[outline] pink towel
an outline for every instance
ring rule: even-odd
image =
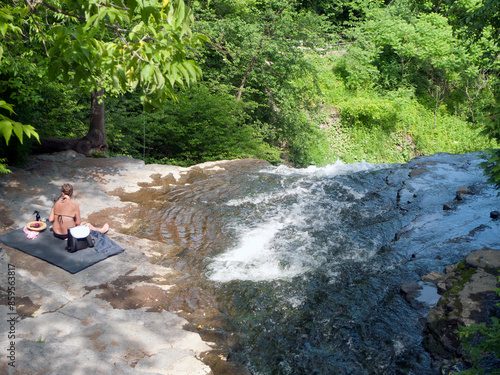
[[[25,226],[23,230],[27,235],[27,238],[32,240],[36,239],[39,233],[39,232],[30,230]]]

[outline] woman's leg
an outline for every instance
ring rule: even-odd
[[[108,223],[105,223],[102,228],[99,228],[99,229],[95,227],[91,224],[90,223],[86,223],[87,226],[92,230],[99,232],[103,234],[107,233],[108,229],[109,231],[109,227]]]

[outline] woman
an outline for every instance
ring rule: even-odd
[[[63,196],[56,201],[52,209],[49,217],[49,221],[54,223],[52,228],[54,236],[60,239],[67,240],[68,238],[68,229],[81,224],[81,219],[79,207],[77,203],[72,201],[73,189],[72,185],[68,184],[64,184],[61,188],[61,195]],[[86,225],[91,229],[105,234],[109,229],[109,225],[106,223],[100,230],[87,223]]]

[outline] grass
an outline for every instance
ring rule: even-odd
[[[320,127],[328,141],[329,149],[326,156],[322,158],[321,164],[328,164],[340,160],[349,163],[364,161],[375,163],[404,163],[418,155],[430,155],[441,152],[458,154],[495,148],[499,145],[482,134],[480,125],[475,127],[465,119],[448,111],[442,106],[435,117],[433,109],[427,108],[418,101],[410,90],[401,89],[397,91],[380,93],[373,89],[352,91],[347,89],[340,78],[335,75],[333,67],[336,63],[336,56],[325,57],[309,55],[310,63],[317,67],[320,93],[313,98],[321,107]],[[300,84],[307,85],[312,83],[303,80]]]

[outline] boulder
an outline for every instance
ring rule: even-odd
[[[437,283],[438,289],[441,296],[437,305],[431,310],[426,319],[423,344],[441,368],[446,365],[464,356],[456,330],[461,326],[469,326],[473,324],[488,323],[495,310],[495,306],[498,299],[496,288],[498,288],[498,277],[500,273],[500,250],[482,249],[471,253],[460,263],[447,267],[441,279],[436,278],[437,274],[423,276],[426,278],[433,278]]]
[[[465,260],[466,264],[471,267],[477,268],[490,269],[494,272],[500,269],[500,251],[496,250],[488,249],[481,249],[469,254]]]

